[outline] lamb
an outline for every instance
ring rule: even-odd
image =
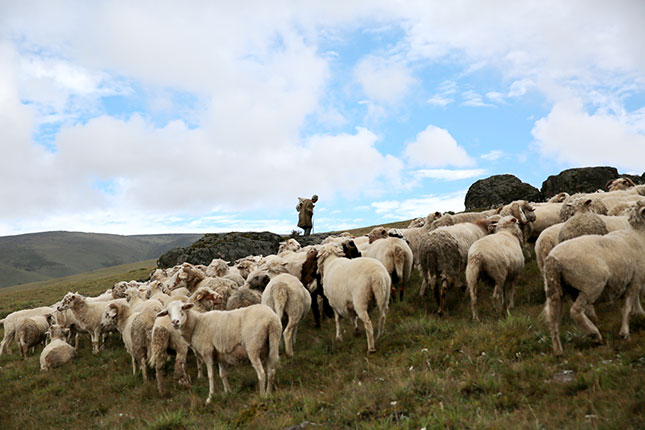
[[[423,296],[428,285],[432,287],[435,298],[438,304],[438,314],[443,316],[445,297],[447,289],[456,283],[461,272],[465,269],[467,262],[468,250],[474,242],[488,234],[489,227],[493,220],[480,220],[475,223],[462,223],[451,226],[440,227],[430,233],[421,243],[419,248],[420,258],[424,279],[418,295]],[[437,284],[441,280],[441,290],[439,290]]]
[[[271,394],[275,370],[279,363],[279,348],[282,330],[280,319],[268,306],[259,304],[231,311],[214,311],[199,313],[193,310],[193,304],[174,301],[157,316],[169,315],[173,327],[179,331],[201,360],[206,364],[209,382],[209,393],[206,403],[210,403],[214,393],[214,371],[213,366],[215,358],[219,366],[219,374],[226,392],[230,391],[227,375],[228,365],[236,365],[247,358],[256,371],[258,379],[260,395],[264,397]],[[264,368],[263,359],[266,364],[266,372]]]
[[[301,246],[299,242],[292,238],[280,243],[279,247],[278,252],[277,254],[281,256],[290,252],[296,252],[300,250]]]
[[[293,357],[293,346],[295,342],[298,325],[309,311],[312,300],[309,292],[298,278],[288,273],[285,273],[274,276],[266,287],[262,294],[262,304],[269,306],[277,315],[281,320],[285,312],[288,319],[287,325],[284,330],[285,353],[288,358]]]
[[[147,382],[147,371],[146,360],[150,347],[150,341],[156,314],[162,310],[162,305],[158,303],[141,311],[135,311],[126,305],[115,303],[111,303],[106,307],[102,317],[102,325],[109,325],[114,324],[118,328],[127,351],[131,355],[133,375],[137,373],[137,363],[142,371],[143,380]]]
[[[66,335],[66,329],[57,324],[54,324],[49,327],[49,334],[51,338],[51,342],[42,350],[40,357],[40,367],[41,371],[47,371],[52,368],[59,367],[72,360],[76,353],[75,349],[65,341]]]
[[[336,340],[342,341],[340,325],[340,317],[350,316],[356,331],[358,329],[357,316],[364,323],[367,339],[368,352],[372,353],[376,351],[374,343],[373,328],[368,312],[371,303],[375,303],[379,311],[377,339],[382,334],[388,309],[389,294],[391,287],[391,279],[387,270],[379,261],[371,258],[361,257],[350,259],[342,257],[343,253],[342,248],[334,243],[322,247],[318,256],[318,270],[322,277],[323,290],[334,312],[336,327]]]
[[[494,283],[493,297],[496,301],[499,312],[505,306],[507,312],[513,308],[514,283],[524,265],[523,244],[523,235],[519,226],[517,219],[510,215],[499,220],[496,224],[494,234],[486,236],[474,242],[469,250],[466,271],[466,280],[471,299],[471,308],[474,321],[480,321],[477,311],[477,283],[485,273]]]
[[[414,258],[411,248],[405,240],[393,237],[388,237],[374,241],[365,252],[363,256],[378,259],[384,265],[391,277],[392,283],[392,299],[395,299],[397,289],[399,292],[399,299],[403,301],[404,289],[404,285],[408,283],[412,268]]]
[[[17,328],[24,318],[36,316],[42,316],[50,314],[55,310],[51,307],[45,306],[32,309],[28,309],[12,312],[0,321],[4,326],[4,335],[2,340],[0,343],[0,356],[6,351],[10,350],[11,343],[17,339],[16,336]]]
[[[589,334],[598,342],[602,342],[602,337],[598,329],[588,317],[595,318],[591,306],[601,295],[613,298],[624,297],[620,335],[626,338],[629,336],[629,314],[645,283],[645,203],[637,202],[632,209],[629,219],[630,228],[611,232],[604,236],[583,236],[566,241],[553,248],[545,260],[544,274],[546,298],[545,311],[551,335],[554,355],[563,355],[559,332],[563,295],[574,292],[575,301],[570,310],[571,317]]]
[[[29,354],[29,350],[35,350],[36,345],[45,343],[46,335],[48,329],[51,321],[53,320],[53,314],[48,314],[44,316],[40,315],[24,318],[19,324],[17,328],[16,335],[19,347],[19,351],[24,359],[28,359]]]

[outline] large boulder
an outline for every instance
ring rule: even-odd
[[[543,195],[547,199],[561,192],[566,192],[570,194],[579,193],[589,193],[594,192],[600,189],[604,191],[607,182],[620,176],[616,168],[607,166],[600,166],[598,167],[588,167],[567,169],[556,175],[551,175],[543,182],[541,190]]]
[[[485,209],[497,207],[511,202],[517,200],[526,200],[534,202],[542,201],[543,198],[539,190],[531,185],[523,182],[515,176],[510,174],[502,174],[479,180],[472,184],[467,193],[465,199],[465,204],[466,210]]]
[[[280,243],[288,238],[271,232],[232,232],[219,234],[207,234],[189,247],[181,248],[176,248],[162,255],[157,262],[157,267],[166,268],[187,262],[193,264],[199,264],[208,265],[214,259],[219,258],[231,262],[247,256],[258,255],[264,256],[277,253]],[[320,243],[329,233],[309,235],[308,237],[298,236],[294,238],[303,246]]]

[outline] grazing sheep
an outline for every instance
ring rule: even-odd
[[[17,339],[16,336],[17,328],[24,318],[36,316],[42,316],[50,314],[55,310],[51,307],[46,306],[32,309],[28,309],[12,312],[0,321],[4,326],[4,335],[2,340],[0,343],[0,356],[6,351],[10,350],[11,343]]]
[[[609,233],[603,236],[583,236],[566,241],[553,248],[545,260],[544,273],[546,300],[545,311],[552,339],[554,355],[559,355],[563,353],[559,335],[559,330],[562,308],[562,295],[572,293],[576,299],[570,310],[571,317],[597,341],[601,343],[602,337],[598,329],[584,312],[589,312],[592,318],[591,306],[602,294],[611,298],[624,297],[620,335],[624,337],[629,337],[628,319],[633,306],[645,283],[645,207],[645,203],[637,202],[632,209],[629,219],[630,228]]]
[[[378,259],[384,265],[391,277],[392,283],[392,292],[391,290],[392,299],[396,299],[396,291],[399,290],[399,299],[403,301],[404,291],[404,287],[409,280],[413,263],[413,254],[411,248],[405,240],[393,237],[387,237],[373,241],[367,249],[363,256]]]
[[[65,341],[67,328],[66,330],[58,324],[54,324],[49,327],[49,334],[51,338],[51,342],[42,350],[40,357],[40,367],[41,371],[47,371],[52,368],[59,367],[70,361],[74,358],[76,352],[74,347],[73,347]]]
[[[342,257],[343,253],[342,248],[335,244],[329,244],[321,248],[318,257],[318,270],[322,277],[323,290],[334,312],[336,327],[336,340],[342,341],[340,325],[340,317],[351,317],[355,330],[358,330],[357,317],[364,323],[367,338],[368,352],[375,352],[373,328],[368,312],[370,305],[375,302],[379,312],[377,339],[382,334],[384,327],[391,287],[391,278],[385,267],[377,260],[365,257],[350,259]]]
[[[493,299],[495,299],[497,308],[501,312],[505,306],[507,312],[513,308],[514,283],[524,265],[523,244],[523,235],[516,218],[508,215],[499,220],[496,224],[494,234],[483,237],[473,243],[468,252],[466,272],[466,279],[471,298],[471,308],[474,321],[479,321],[477,310],[477,284],[484,274],[494,281]]]
[[[260,395],[264,397],[272,392],[272,388],[275,370],[279,363],[279,348],[282,330],[280,319],[268,306],[260,304],[230,311],[214,311],[199,313],[193,310],[193,304],[174,301],[169,304],[167,309],[159,313],[158,316],[169,315],[173,327],[179,331],[202,361],[206,364],[209,382],[209,393],[206,403],[210,403],[214,392],[214,360],[218,360],[219,374],[226,392],[230,391],[227,375],[228,365],[236,365],[247,358],[256,371],[258,379]],[[263,359],[266,363],[266,373],[264,369]]]
[[[285,273],[274,276],[264,290],[262,294],[262,304],[269,306],[277,315],[282,320],[283,314],[286,314],[288,321],[283,333],[285,342],[285,353],[287,357],[293,357],[293,346],[295,342],[298,325],[308,312],[311,306],[312,299],[309,292],[298,278],[288,273]]]
[[[431,286],[438,305],[438,314],[443,316],[446,291],[449,287],[454,285],[465,268],[467,263],[468,250],[474,242],[488,234],[491,221],[487,219],[471,223],[467,222],[445,227],[440,227],[429,233],[419,246],[420,258],[424,280],[418,295],[423,296],[427,287]],[[437,287],[439,282],[441,283],[441,290]]]
[[[34,351],[36,346],[37,345],[42,343],[44,347],[47,331],[49,327],[50,323],[53,319],[53,314],[48,314],[44,316],[40,315],[24,318],[19,324],[16,331],[16,337],[20,353],[25,360],[28,358],[30,350]]]

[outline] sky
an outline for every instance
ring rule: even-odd
[[[314,214],[314,232],[342,230],[420,217],[434,211],[463,210],[465,193],[474,181],[498,174],[512,174],[538,188],[547,177],[571,167],[611,165],[623,173],[643,174],[645,164],[645,0],[436,1],[285,1],[58,1],[0,0],[0,236],[57,230],[120,234],[195,233],[266,230],[285,234],[297,229],[297,197],[320,196]]]

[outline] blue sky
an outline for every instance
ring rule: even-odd
[[[544,179],[567,168],[594,165],[615,165],[621,172],[643,174],[645,167],[645,2],[639,1],[402,1],[239,2],[15,1],[0,0],[0,172],[0,235],[59,230],[128,234],[262,230],[288,233],[295,228],[297,196],[320,195],[314,220],[316,231],[337,230],[419,217],[436,210],[462,210],[465,193],[474,180],[508,172],[539,188]]]

